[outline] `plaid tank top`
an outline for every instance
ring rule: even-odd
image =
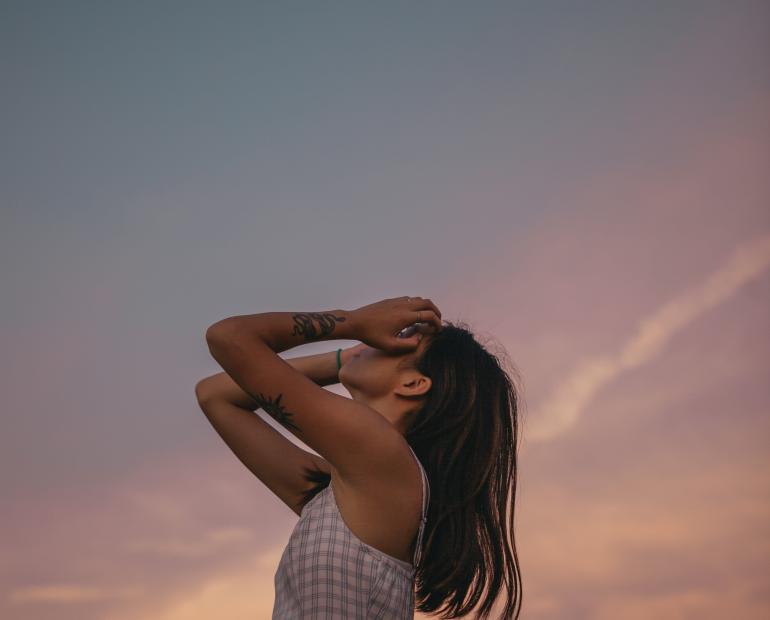
[[[274,577],[275,597],[272,620],[344,619],[353,620],[369,620],[376,619],[399,620],[413,619],[415,602],[414,577],[422,551],[422,538],[427,517],[430,494],[427,474],[410,445],[410,450],[418,464],[421,474],[423,492],[422,513],[411,564],[383,552],[361,541],[347,526],[341,516],[330,484],[307,502],[284,550]]]

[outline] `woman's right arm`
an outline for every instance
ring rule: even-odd
[[[336,350],[328,352],[297,357],[284,360],[294,368],[319,385],[324,386],[334,384],[339,382],[336,358]],[[208,398],[220,398],[242,408],[254,411],[259,407],[258,403],[250,396],[224,371],[205,378],[199,383],[199,390],[205,393]],[[351,347],[344,348],[340,353],[342,364],[346,363]]]

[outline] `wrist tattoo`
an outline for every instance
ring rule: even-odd
[[[346,316],[339,317],[330,312],[326,313],[297,313],[292,315],[295,325],[292,331],[293,335],[304,335],[306,342],[317,340],[324,337],[333,332],[337,322],[342,322],[346,321]],[[318,328],[315,327],[313,321],[318,322]]]

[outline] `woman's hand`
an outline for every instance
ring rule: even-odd
[[[360,307],[351,313],[355,327],[357,339],[368,345],[390,353],[403,353],[416,349],[422,336],[423,330],[417,328],[411,335],[404,337],[400,336],[401,331],[418,322],[427,324],[435,331],[439,331],[442,327],[440,310],[429,298],[405,297],[387,299]]]

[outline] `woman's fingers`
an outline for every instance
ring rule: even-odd
[[[430,305],[433,311],[437,316],[439,319],[439,324],[440,322],[441,316],[441,312],[435,304],[429,299],[424,300]]]
[[[420,323],[426,323],[433,327],[438,332],[442,327],[441,318],[432,310],[420,310]]]
[[[423,322],[417,324],[417,330],[421,333],[425,335],[430,335],[435,333],[438,331],[433,323],[421,323]]]
[[[440,323],[441,316],[441,312],[431,299],[419,297],[414,297],[408,302],[413,310],[418,311],[428,310],[433,312],[438,318]]]
[[[426,334],[432,334],[437,332],[442,327],[439,319],[439,328],[433,320],[428,321],[422,320],[419,322],[415,322],[404,328],[397,334],[398,338],[409,338],[413,336],[417,333]],[[421,311],[421,319],[424,319],[423,314],[428,311]]]

